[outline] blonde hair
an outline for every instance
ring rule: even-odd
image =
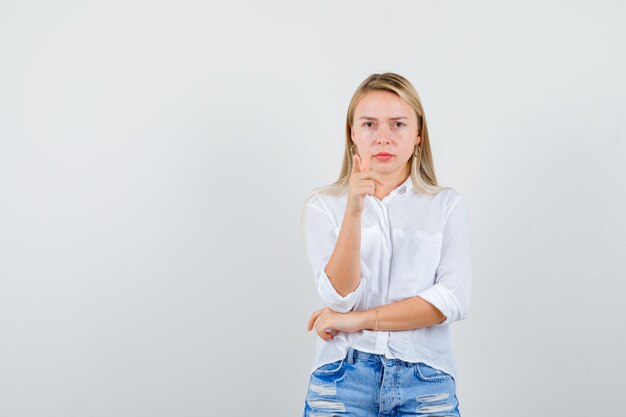
[[[405,78],[397,74],[388,72],[381,74],[373,74],[366,78],[358,87],[353,95],[348,107],[346,122],[346,137],[343,162],[339,178],[332,184],[315,188],[307,196],[305,203],[316,193],[326,193],[332,195],[339,195],[348,191],[349,185],[349,180],[353,166],[353,157],[355,152],[351,138],[352,127],[355,108],[362,97],[370,91],[386,91],[394,93],[414,109],[417,117],[418,131],[421,137],[420,144],[415,147],[413,155],[407,163],[409,172],[413,185],[413,191],[429,195],[433,195],[449,187],[442,186],[437,183],[430,146],[429,137],[425,114],[418,93],[410,82]],[[414,156],[419,147],[419,157]]]

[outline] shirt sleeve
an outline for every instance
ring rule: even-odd
[[[448,325],[453,322],[464,319],[469,315],[472,280],[472,268],[468,211],[463,198],[460,194],[453,204],[444,227],[440,262],[436,272],[435,284],[423,291],[418,295],[438,308],[447,317],[444,321],[433,326],[440,326]]]
[[[335,311],[344,313],[353,309],[359,299],[365,296],[365,278],[369,270],[361,259],[361,279],[356,289],[343,297],[336,290],[325,271],[327,265],[337,242],[337,235],[333,221],[323,208],[308,203],[303,207],[302,222],[302,229],[307,256],[313,273],[314,284],[323,304]]]

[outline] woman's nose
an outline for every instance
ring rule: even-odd
[[[389,138],[390,134],[388,129],[385,128],[381,128],[378,132],[378,143],[389,143]]]
[[[390,139],[390,132],[389,128],[385,126],[381,126],[378,131],[378,143],[383,143],[381,142],[389,143]]]

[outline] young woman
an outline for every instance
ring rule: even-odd
[[[472,275],[468,212],[462,195],[451,188],[438,185],[435,176],[425,115],[418,93],[408,80],[397,73],[372,74],[360,84],[353,96],[347,111],[345,152],[340,178],[331,185],[313,190],[306,199],[302,214],[303,237],[317,292],[324,306],[310,315],[307,329],[316,331],[316,349],[303,415],[380,416],[428,415],[433,416],[460,416],[456,387],[456,365],[450,338],[450,324],[466,318],[469,312]]]

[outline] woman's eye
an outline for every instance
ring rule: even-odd
[[[402,125],[403,127],[404,123],[400,122],[397,122],[396,124],[398,125]]]
[[[371,127],[367,125],[371,125],[371,122],[366,122],[362,125],[369,127]]]

